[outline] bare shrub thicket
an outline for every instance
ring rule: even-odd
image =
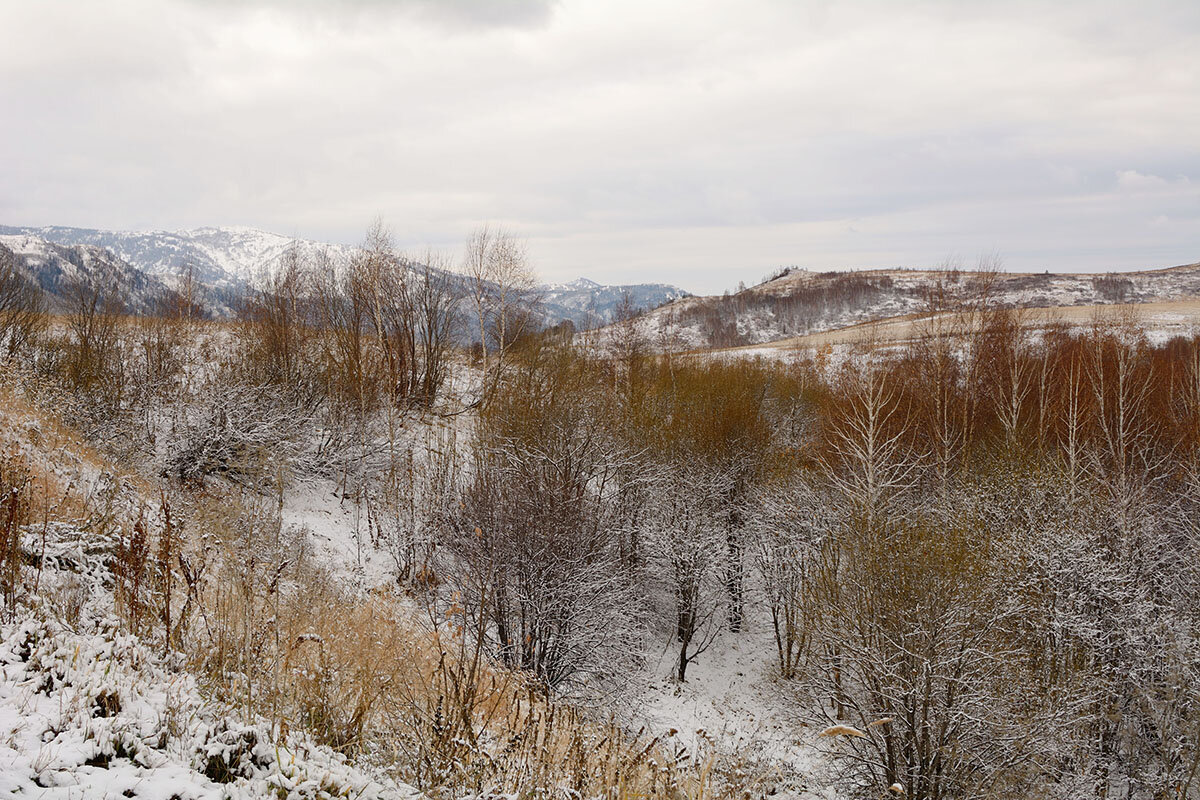
[[[843,530],[839,560],[823,562],[813,576],[812,628],[817,654],[806,676],[829,725],[848,721],[867,735],[853,738],[842,755],[849,779],[864,791],[900,783],[912,797],[1011,795],[1019,767],[1029,762],[1021,746],[1030,724],[1021,717],[1033,709],[1012,701],[1023,697],[1007,661],[1015,655],[1006,641],[1017,609],[1005,599],[992,573],[993,548],[972,531],[915,520],[896,523],[861,524]]]
[[[543,352],[534,350],[511,368],[482,415],[463,496],[463,509],[449,544],[454,559],[448,567],[470,628],[482,628],[485,619],[491,650],[505,665],[529,672],[548,688],[562,692],[579,683],[602,685],[628,673],[636,663],[642,637],[635,613],[635,586],[620,565],[618,528],[622,525],[617,501],[617,472],[628,457],[622,445],[608,433],[607,402],[588,364],[559,349]]]
[[[756,542],[754,557],[762,582],[763,598],[770,616],[780,677],[791,680],[801,675],[817,630],[815,614],[821,605],[813,595],[818,584],[816,575],[836,573],[839,552],[833,534],[836,517],[830,510],[828,497],[823,497],[801,476],[788,475],[760,488],[752,502],[757,510],[752,513],[752,533]]]
[[[369,230],[364,246],[354,253],[346,264],[337,264],[324,257],[316,267],[315,310],[319,321],[321,356],[326,392],[340,410],[348,412],[358,424],[381,406],[428,408],[436,401],[447,378],[449,356],[460,328],[460,306],[463,294],[462,280],[452,273],[444,256],[429,250],[418,260],[397,252],[387,231],[378,222]]]
[[[268,482],[297,473],[320,473],[326,465],[315,454],[307,438],[316,419],[314,411],[298,402],[288,403],[286,393],[282,396],[270,386],[225,380],[217,391],[202,393],[190,402],[185,411],[174,423],[164,454],[164,473],[183,481],[198,484],[207,476],[218,476],[242,485],[257,486],[261,480]]]
[[[121,317],[125,309],[125,301],[116,288],[97,281],[78,279],[71,283],[67,293],[67,324],[69,335],[65,345],[65,375],[70,387],[87,397],[90,407],[100,413],[119,412],[128,376],[121,348]]]

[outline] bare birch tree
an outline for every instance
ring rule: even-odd
[[[535,314],[538,299],[536,278],[529,265],[525,246],[506,231],[485,225],[470,234],[466,243],[463,266],[469,289],[469,298],[473,313],[475,326],[482,352],[485,396],[503,370],[507,352],[511,344],[536,325]]]

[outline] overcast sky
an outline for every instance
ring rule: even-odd
[[[390,225],[400,245],[457,250],[469,229],[487,220],[526,238],[535,267],[550,281],[585,276],[608,282],[666,281],[700,293],[755,281],[782,264],[817,268],[935,265],[956,254],[969,264],[982,252],[999,252],[1007,269],[1064,271],[1163,266],[1200,261],[1200,2],[864,2],[595,0],[142,0],[0,0],[0,224],[51,224],[135,230],[242,224],[306,238],[354,243],[377,215]]]

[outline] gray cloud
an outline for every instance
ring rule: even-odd
[[[383,16],[407,17],[420,23],[435,25],[445,29],[528,28],[543,27],[549,20],[559,0],[184,0],[200,6],[216,7],[225,13],[267,8],[295,15],[307,15],[338,24],[370,24]]]
[[[0,222],[148,229],[243,223],[303,236],[355,242],[370,219],[382,214],[406,244],[456,247],[467,230],[483,219],[504,223],[530,239],[531,252],[548,278],[669,279],[694,290],[717,290],[786,263],[823,267],[933,264],[952,252],[1000,251],[1011,268],[1040,270],[1152,266],[1200,260],[1200,59],[1200,7],[1193,3],[790,2],[786,0],[663,2],[628,0],[543,2],[323,1],[123,0],[109,4],[49,0],[9,4],[5,25],[19,32],[0,53]]]

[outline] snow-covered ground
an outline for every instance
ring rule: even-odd
[[[305,480],[285,492],[282,516],[283,527],[303,529],[320,562],[332,566],[336,572],[354,577],[359,585],[369,588],[392,582],[396,562],[387,552],[371,546],[366,506],[341,492],[335,482],[327,480]]]
[[[655,736],[668,736],[673,729],[682,745],[693,749],[710,743],[745,760],[756,773],[769,775],[771,786],[779,797],[813,798],[834,796],[825,793],[828,782],[820,778],[826,761],[815,743],[815,733],[802,722],[802,710],[786,683],[778,680],[773,639],[762,609],[750,609],[741,633],[724,633],[688,667],[686,682],[678,683],[673,677],[678,651],[677,642],[668,643],[648,672],[648,686],[631,721]]]

